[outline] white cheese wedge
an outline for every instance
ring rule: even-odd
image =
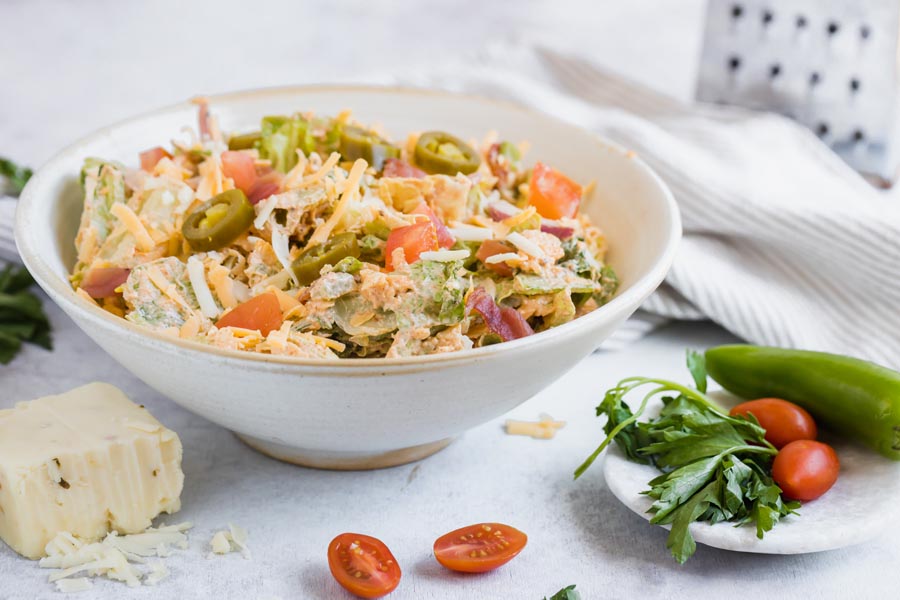
[[[83,542],[101,540],[110,530],[125,534],[144,532],[159,513],[173,513],[179,510],[184,477],[181,467],[182,445],[177,435],[163,426],[144,408],[133,403],[116,387],[104,383],[92,383],[62,394],[17,404],[14,408],[0,411],[0,538],[19,554],[34,559],[44,556],[46,546],[60,532],[68,532]]]

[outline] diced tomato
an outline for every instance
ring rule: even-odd
[[[79,287],[87,293],[93,298],[98,299],[111,297],[117,294],[115,290],[125,282],[130,274],[130,270],[126,268],[112,267],[95,267],[87,270],[84,274],[83,278]]]
[[[337,582],[349,592],[359,597],[369,599],[380,598],[392,592],[399,584],[402,575],[400,567],[388,547],[376,538],[365,535],[352,533],[344,533],[333,539],[328,548],[328,562],[331,573]]]
[[[402,160],[393,158],[389,158],[384,161],[382,173],[382,177],[424,178],[427,175],[424,171]]]
[[[280,172],[272,170],[272,171],[259,176],[247,194],[249,202],[254,205],[261,201],[266,199],[280,191],[282,182],[284,176]]]
[[[172,158],[172,155],[163,148],[159,146],[147,150],[139,154],[141,169],[147,172],[152,172],[159,161],[163,158]]]
[[[466,308],[467,312],[477,311],[481,316],[489,330],[500,336],[503,341],[508,341],[531,335],[535,332],[523,317],[514,309],[507,307],[502,308],[498,306],[491,295],[482,287],[476,287],[469,295],[466,301]]]
[[[495,272],[502,276],[507,277],[512,276],[513,272],[512,268],[504,262],[490,264],[485,262],[486,259],[497,254],[503,254],[516,251],[514,247],[506,243],[495,240],[486,240],[480,246],[476,254],[476,258],[483,263],[486,268]]]
[[[385,253],[385,267],[387,271],[393,271],[393,251],[401,247],[407,263],[413,263],[417,261],[422,252],[435,250],[439,248],[436,230],[431,221],[423,220],[412,225],[398,228],[391,231],[387,239]]]
[[[560,172],[539,162],[533,168],[529,190],[529,203],[534,206],[540,215],[549,219],[571,218],[576,215],[583,193],[583,188]]]
[[[434,555],[438,562],[445,567],[454,571],[470,573],[481,573],[495,569],[507,563],[520,553],[527,543],[527,535],[511,526],[498,523],[482,523],[458,529],[439,537],[434,544]]]
[[[222,167],[224,175],[232,179],[235,187],[249,195],[257,179],[257,176],[254,159],[250,153],[241,151],[226,151],[221,154]]]
[[[271,331],[279,329],[284,321],[278,299],[274,293],[268,292],[254,297],[249,300],[238,305],[223,316],[216,324],[217,328],[234,327],[252,330],[257,330],[264,336],[268,335]]]
[[[427,216],[434,226],[436,231],[439,247],[444,248],[449,248],[454,245],[455,239],[449,230],[443,222],[433,211],[426,202],[422,201],[410,214],[418,214]]]

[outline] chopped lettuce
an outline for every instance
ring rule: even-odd
[[[303,150],[304,154],[309,154],[315,148],[308,121],[300,117],[269,116],[262,119],[261,128],[261,137],[259,148],[260,158],[272,160],[272,167],[281,172],[287,172],[297,164],[297,149]]]

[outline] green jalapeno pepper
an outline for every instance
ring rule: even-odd
[[[187,216],[182,229],[183,236],[194,251],[210,251],[220,249],[228,245],[249,229],[255,217],[255,211],[242,190],[234,189],[224,192],[212,198]]]
[[[300,284],[305,286],[310,284],[319,277],[321,269],[326,265],[334,265],[347,257],[359,258],[360,250],[355,233],[345,232],[334,236],[325,243],[307,248],[292,263],[291,267]]]
[[[456,175],[457,173],[470,174],[477,170],[481,162],[479,155],[473,148],[458,138],[444,132],[432,131],[421,134],[415,146],[415,161],[417,165],[428,173],[437,174]]]
[[[890,459],[900,460],[900,373],[863,360],[826,353],[744,345],[714,347],[705,352],[706,367],[710,376],[727,390],[744,398],[778,397],[802,406],[830,429],[869,446]]]
[[[381,170],[383,163],[387,158],[400,158],[400,149],[392,145],[387,141],[373,133],[357,126],[348,125],[342,128],[340,132],[339,152],[345,160],[352,161],[362,158],[377,170]]]
[[[260,140],[262,139],[262,135],[260,131],[243,134],[233,135],[228,139],[228,146],[229,150],[245,150],[255,148]]]

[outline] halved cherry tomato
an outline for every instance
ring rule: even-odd
[[[788,498],[803,501],[813,500],[821,496],[833,486],[839,476],[840,464],[837,455],[833,448],[823,443],[810,440],[798,440],[788,444],[780,450],[773,463],[772,472],[773,478]]]
[[[504,277],[511,277],[513,274],[513,270],[509,265],[504,262],[491,264],[485,262],[486,259],[497,254],[515,253],[516,249],[511,245],[501,241],[493,240],[484,240],[476,253],[476,258],[482,262],[487,269],[491,270]]]
[[[385,253],[385,267],[387,271],[393,271],[393,251],[401,247],[407,263],[413,263],[417,261],[422,252],[438,250],[438,239],[435,227],[431,221],[423,220],[412,225],[393,229],[387,238]]]
[[[152,172],[157,163],[163,158],[170,158],[173,156],[163,148],[159,146],[147,150],[139,154],[141,169],[147,172]]]
[[[226,151],[221,153],[222,168],[224,175],[232,179],[235,187],[249,195],[257,179],[257,175],[253,156],[247,152],[239,151]]]
[[[401,570],[395,558],[385,544],[376,538],[360,534],[345,533],[336,537],[330,544],[328,550],[328,561],[331,572],[338,583],[352,594],[366,599],[380,598],[395,590],[401,580]]]
[[[282,313],[278,299],[274,293],[268,292],[254,297],[249,300],[238,305],[223,316],[216,324],[217,328],[234,327],[252,330],[258,330],[264,337],[272,331],[280,328],[283,321]]]
[[[796,440],[814,440],[817,436],[817,428],[815,422],[810,414],[800,406],[779,398],[763,398],[744,402],[732,408],[730,412],[731,416],[752,414],[766,431],[765,439],[779,449]]]
[[[533,167],[529,190],[529,203],[534,206],[540,215],[549,219],[559,219],[565,217],[574,217],[577,212],[583,193],[583,188],[560,172],[539,162]]]
[[[520,553],[527,543],[527,535],[511,526],[498,523],[482,523],[455,530],[440,537],[434,542],[434,553],[438,562],[445,567],[454,571],[473,573],[480,573],[495,569],[507,563]]]
[[[455,239],[441,219],[435,214],[424,200],[410,214],[426,215],[434,226],[436,231],[439,247],[444,248],[449,248],[454,245]]]

